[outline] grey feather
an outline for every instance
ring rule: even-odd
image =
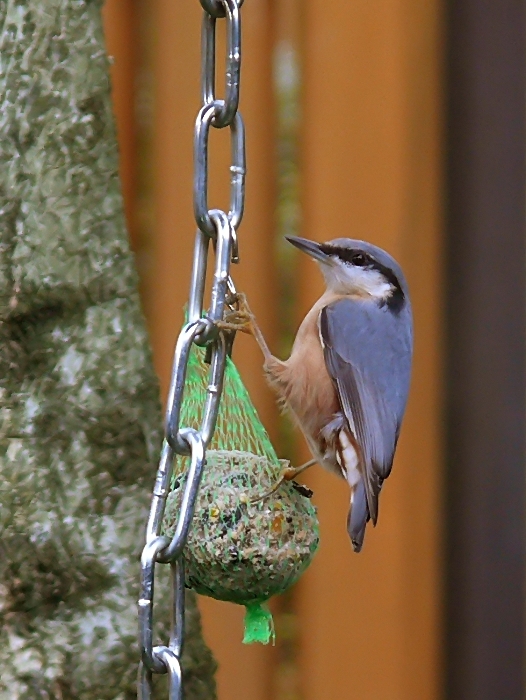
[[[378,496],[384,480],[390,473],[409,390],[412,353],[412,317],[410,305],[406,297],[403,307],[396,313],[373,300],[357,298],[344,298],[325,307],[320,314],[320,332],[323,343],[327,368],[335,384],[341,406],[360,449],[360,464],[370,518],[376,523],[378,508]]]

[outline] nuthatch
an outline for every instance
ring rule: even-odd
[[[264,367],[268,380],[303,432],[314,458],[307,466],[315,462],[346,479],[351,489],[351,504],[347,525],[354,551],[361,551],[368,520],[377,521],[379,495],[384,481],[390,473],[408,395],[412,355],[412,316],[407,285],[400,266],[388,253],[373,245],[362,241],[340,238],[321,244],[299,237],[287,237],[288,241],[318,261],[326,283],[326,291],[310,310],[299,327],[289,359],[283,362],[272,355],[255,323],[251,328],[265,356]]]

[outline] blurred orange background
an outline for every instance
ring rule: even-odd
[[[321,546],[314,563],[293,591],[273,603],[278,639],[276,647],[242,646],[242,610],[233,605],[200,599],[205,636],[219,662],[218,685],[221,700],[339,700],[346,698],[385,700],[437,700],[442,694],[442,589],[441,494],[443,439],[441,424],[443,359],[441,279],[443,187],[442,4],[439,0],[358,2],[295,0],[248,0],[243,7],[243,57],[240,108],[246,123],[248,171],[245,216],[239,232],[241,263],[234,273],[237,288],[246,292],[272,350],[286,352],[292,330],[321,291],[321,278],[311,262],[284,250],[281,236],[288,232],[323,241],[340,235],[365,239],[386,248],[402,263],[409,281],[415,313],[416,341],[413,386],[392,479],[386,484],[378,528],[369,530],[363,554],[352,555],[345,525],[349,494],[343,486],[316,466],[304,479],[314,489],[321,525]],[[193,123],[200,104],[199,80],[201,7],[197,0],[107,0],[104,12],[108,51],[113,58],[112,80],[121,156],[121,171],[127,218],[141,278],[141,290],[162,391],[166,395],[174,343],[187,296],[195,227],[192,202]],[[250,338],[239,338],[233,355],[263,420],[278,447],[304,459],[307,451],[299,435],[291,445],[262,375],[260,351]],[[227,206],[230,139],[227,130],[212,134],[210,162],[210,205]]]

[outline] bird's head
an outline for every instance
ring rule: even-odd
[[[391,255],[380,248],[364,241],[340,238],[323,243],[319,243],[303,238],[288,236],[287,241],[316,260],[319,264],[327,285],[328,291],[338,294],[371,297],[381,304],[385,304],[394,312],[401,309],[408,297],[407,285],[401,268]]]

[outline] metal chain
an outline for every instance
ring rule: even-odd
[[[139,700],[151,700],[153,674],[169,674],[169,700],[182,700],[181,657],[184,639],[184,563],[181,555],[191,526],[198,491],[205,464],[205,453],[214,431],[218,414],[229,341],[218,327],[218,322],[224,320],[225,308],[234,305],[235,291],[230,275],[230,263],[238,261],[237,230],[243,215],[245,187],[245,138],[243,120],[238,112],[241,59],[241,22],[239,9],[244,0],[200,0],[204,12],[202,28],[202,77],[201,84],[203,104],[196,118],[194,141],[194,211],[197,224],[187,322],[179,335],[176,345],[165,419],[165,436],[154,488],[141,563],[141,593],[139,601],[139,639],[141,655],[138,688]],[[216,209],[208,210],[208,144],[210,128],[230,128],[232,155],[230,209],[228,213]],[[210,359],[209,381],[199,430],[180,426],[180,419],[188,361],[193,344],[207,345]],[[171,633],[168,646],[153,646],[153,617],[156,563],[170,564],[172,591]],[[174,460],[179,455],[191,457],[183,494],[180,511],[172,539],[161,535],[165,506],[169,492]],[[225,18],[227,35],[227,55],[224,99],[216,98],[215,54],[216,50],[215,31],[217,18]],[[209,308],[204,310],[204,293],[210,241],[215,251],[215,266]]]

